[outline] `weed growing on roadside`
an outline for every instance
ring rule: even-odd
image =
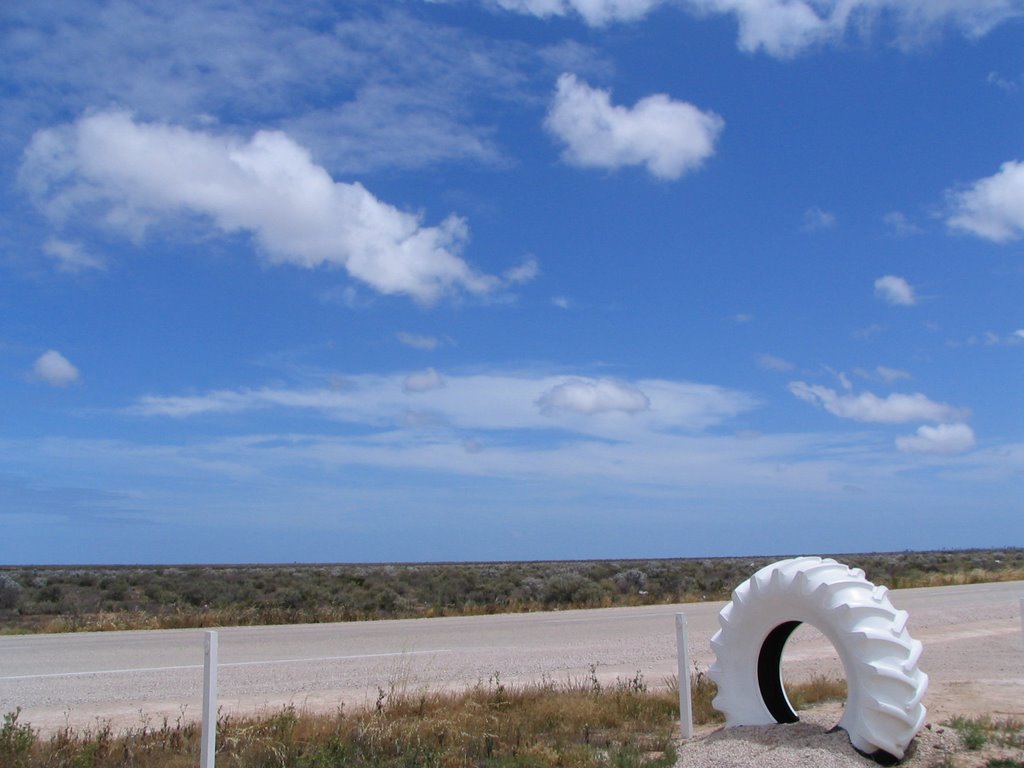
[[[972,751],[976,751],[983,747],[987,739],[987,730],[984,722],[982,718],[970,718],[962,716],[957,716],[951,720],[949,724],[958,732],[966,748]]]
[[[3,723],[0,729],[0,763],[11,768],[21,768],[26,765],[33,746],[36,740],[36,734],[28,724],[23,724],[18,721],[22,709],[18,708],[3,715]]]
[[[217,763],[234,768],[581,768],[671,768],[676,762],[675,744],[679,714],[678,681],[670,677],[664,686],[651,688],[640,673],[610,682],[600,680],[596,664],[585,677],[560,683],[546,676],[539,683],[519,684],[508,682],[498,672],[459,694],[411,690],[407,684],[393,682],[378,689],[377,701],[360,710],[339,709],[332,714],[312,714],[289,706],[266,715],[240,717],[221,714],[218,718]],[[5,714],[0,734],[0,765],[9,768],[190,768],[198,763],[200,727],[182,716],[155,726],[147,721],[119,736],[106,726],[78,732],[66,726],[48,739],[40,738],[35,730],[19,721],[19,711]],[[691,681],[695,724],[719,723],[723,717],[710,705],[718,689],[705,671],[695,666]],[[815,680],[810,684],[792,686],[791,695],[807,703],[834,688]],[[1019,768],[1011,762],[999,768]]]
[[[966,747],[971,750],[978,750],[987,743],[1003,747],[1024,749],[1024,723],[1012,718],[999,720],[986,716],[972,717],[958,716],[950,720],[949,725],[958,731]]]

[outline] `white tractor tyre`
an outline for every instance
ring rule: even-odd
[[[863,571],[820,557],[802,557],[780,561],[765,567],[735,589],[719,616],[720,629],[710,641],[717,658],[708,673],[719,689],[712,705],[726,716],[726,727],[794,722],[798,719],[784,691],[780,665],[785,642],[800,623],[811,624],[830,640],[843,663],[849,694],[839,726],[846,731],[854,748],[879,763],[891,765],[901,760],[927,715],[922,700],[929,678],[917,668],[923,646],[906,632],[907,612],[894,609],[887,595],[887,588],[867,582]]]

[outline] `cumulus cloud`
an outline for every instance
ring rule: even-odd
[[[105,265],[102,260],[88,253],[80,243],[70,242],[50,237],[43,245],[43,252],[57,261],[57,268],[64,272],[75,273],[90,269],[103,269]]]
[[[48,350],[35,360],[32,370],[34,377],[50,385],[60,387],[68,386],[78,380],[80,376],[79,370],[65,357],[59,352],[55,350]]]
[[[509,269],[504,272],[502,276],[508,283],[515,284],[523,284],[532,280],[540,273],[539,264],[536,258],[530,257],[518,266]]]
[[[1022,5],[1004,0],[950,0],[944,3],[933,0],[685,0],[685,5],[699,14],[730,14],[735,16],[739,27],[738,47],[747,52],[762,51],[777,58],[791,58],[811,47],[843,41],[850,32],[867,33],[876,25],[883,24],[894,32],[894,42],[904,47],[914,46],[938,34],[947,26],[958,28],[963,34],[973,38],[983,35],[1002,22],[1024,16]]]
[[[196,215],[224,233],[250,233],[271,263],[303,267],[336,266],[383,294],[406,294],[426,304],[447,293],[460,290],[483,295],[500,285],[500,279],[475,272],[459,255],[469,235],[465,222],[454,214],[435,226],[425,226],[419,217],[382,202],[358,183],[337,182],[311,159],[310,153],[280,131],[259,131],[249,139],[163,124],[138,122],[124,110],[88,114],[69,126],[37,132],[26,152],[20,176],[41,206],[58,222],[72,215],[98,216],[107,224],[141,235],[149,225],[183,214]]]
[[[653,9],[663,4],[666,0],[491,0],[496,6],[505,10],[546,18],[554,16],[561,17],[577,13],[589,26],[603,26],[612,22],[626,22],[641,19]]]
[[[1020,238],[1024,233],[1024,162],[1009,161],[1004,163],[995,175],[978,180],[966,189],[950,195],[953,210],[946,222],[954,229],[962,230],[992,241],[1001,243]]]
[[[895,438],[896,445],[899,450],[910,453],[918,453],[938,455],[951,455],[961,453],[975,447],[975,436],[973,431],[968,425],[961,423],[952,424],[939,424],[935,426],[921,426],[914,435]]]
[[[420,393],[442,388],[446,385],[443,378],[434,368],[427,368],[426,370],[409,374],[405,379],[403,383],[403,391],[407,393]]]
[[[650,401],[646,394],[634,386],[613,380],[612,379],[575,379],[556,385],[544,393],[536,402],[542,411],[547,413],[559,411],[576,413],[588,415],[611,412],[635,413],[647,410],[650,406]]]
[[[565,161],[576,166],[615,169],[625,166],[645,166],[652,175],[664,179],[677,179],[687,172],[697,168],[714,153],[716,141],[724,126],[724,120],[713,112],[705,112],[686,102],[676,101],[663,94],[644,97],[631,108],[611,104],[610,91],[592,88],[571,74],[564,74],[558,79],[554,98],[545,121],[546,128],[567,146],[562,154]]]
[[[855,393],[840,393],[830,388],[797,381],[790,383],[789,389],[796,397],[821,407],[837,417],[863,422],[886,423],[904,423],[912,421],[924,421],[941,422],[962,417],[963,411],[950,405],[933,401],[921,393],[907,394],[895,393],[883,398],[869,392]]]
[[[876,279],[874,286],[874,291],[876,297],[892,305],[901,306],[911,306],[916,304],[917,300],[913,287],[902,277],[887,275]]]

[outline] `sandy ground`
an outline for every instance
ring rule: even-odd
[[[878,765],[852,748],[845,732],[832,729],[841,715],[841,709],[836,706],[819,708],[801,713],[801,721],[795,724],[725,729],[718,727],[701,729],[693,739],[681,744],[677,766],[683,768],[787,768],[865,768]],[[969,760],[979,756],[967,754],[955,730],[929,723],[916,739],[901,765],[910,768],[930,768],[942,762],[944,758],[955,755],[962,765],[970,765]]]

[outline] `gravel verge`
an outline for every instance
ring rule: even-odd
[[[680,744],[677,768],[780,768],[868,768],[878,764],[857,752],[851,745],[845,731],[833,729],[841,714],[839,706],[801,712],[801,722],[766,726],[746,726],[726,729],[722,727],[700,729],[694,738]],[[928,768],[942,762],[946,756],[964,751],[959,736],[951,729],[929,724],[918,734],[901,766],[908,768]]]

